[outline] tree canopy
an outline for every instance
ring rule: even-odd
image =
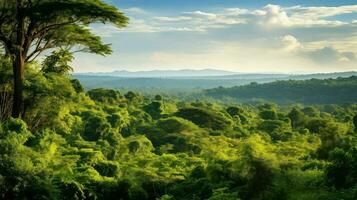
[[[2,0],[0,3],[0,40],[6,56],[10,57],[13,66],[14,74],[14,94],[13,117],[18,117],[23,111],[23,90],[24,70],[26,64],[34,60],[41,54],[50,49],[68,48],[75,52],[80,51],[99,54],[106,55],[111,53],[110,45],[103,43],[100,37],[93,34],[90,30],[90,25],[96,23],[110,23],[118,27],[122,27],[126,26],[128,19],[117,8],[106,3],[100,0]],[[54,57],[48,59],[54,59]]]
[[[190,101],[171,96],[144,95],[134,92],[125,92],[100,88],[84,91],[78,81],[74,81],[64,73],[54,71],[48,72],[44,70],[44,61],[41,66],[32,65],[26,68],[25,96],[26,114],[23,119],[6,118],[0,119],[0,199],[7,199],[99,199],[181,199],[251,199],[264,200],[287,199],[348,199],[352,200],[356,198],[356,141],[355,118],[357,111],[356,105],[327,105],[309,106],[297,105],[281,106],[270,103],[265,103],[256,105],[221,102],[210,99]],[[11,65],[0,71],[1,88],[11,81]],[[7,97],[2,95],[0,101]]]

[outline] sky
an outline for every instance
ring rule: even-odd
[[[119,29],[109,24],[96,24],[91,27],[92,32],[102,37],[105,43],[111,43],[113,50],[113,54],[106,57],[87,54],[77,54],[73,65],[76,72],[107,72],[119,70],[137,71],[149,70],[205,69],[207,68],[239,72],[284,73],[307,73],[353,71],[357,71],[357,0],[293,0],[275,1],[253,0],[104,0],[115,6],[130,18],[129,27]]]

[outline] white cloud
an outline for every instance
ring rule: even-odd
[[[137,7],[130,7],[132,8],[128,8],[123,10],[125,13],[132,14],[148,14],[148,12],[141,8]]]
[[[236,8],[229,8],[225,9],[224,13],[227,15],[232,15],[236,16],[248,14],[250,13],[248,9]]]
[[[215,12],[208,12],[199,10],[188,12],[184,12],[177,15],[165,16],[157,16],[140,8],[134,7],[123,10],[131,16],[132,14],[130,28],[125,32],[153,32],[178,31],[194,31],[201,32],[211,29],[233,27],[244,24],[255,25],[257,24],[263,27],[272,29],[280,27],[292,28],[311,27],[335,27],[351,24],[357,24],[355,20],[350,22],[333,19],[334,16],[345,14],[357,13],[357,5],[352,5],[336,7],[304,7],[300,6],[288,7],[283,7],[279,5],[268,4],[260,9],[251,10],[242,8],[228,8]]]
[[[293,36],[288,35],[283,37],[283,39],[293,51],[288,51],[284,48],[276,48],[273,46],[259,46],[229,42],[218,42],[212,43],[204,47],[208,50],[201,52],[184,52],[156,51],[150,54],[148,62],[155,66],[163,66],[173,68],[195,68],[220,67],[223,69],[244,72],[298,72],[327,72],[349,70],[355,70],[357,58],[355,54],[350,52],[344,52],[337,50],[332,47],[326,47],[319,49],[310,50],[304,49],[303,45]]]
[[[347,51],[355,52],[357,55],[357,33],[355,34],[350,36],[334,37],[323,40],[322,40],[307,42],[304,44],[304,48],[308,50],[310,50],[321,49],[325,47],[330,46],[342,52],[349,52]]]
[[[188,21],[192,19],[191,17],[185,16],[180,16],[178,17],[155,17],[156,20],[163,22],[177,22]]]
[[[284,50],[288,51],[288,52],[300,50],[302,48],[302,44],[298,41],[298,39],[291,35],[287,35],[282,38],[282,42],[284,46]]]
[[[120,30],[120,29],[116,27],[111,25],[106,24],[104,25],[98,25],[95,27],[91,27],[91,32],[98,36],[106,38],[108,37],[112,37],[114,34],[119,32]]]
[[[296,6],[284,9],[291,12],[292,13],[292,17],[316,19],[320,18],[324,18],[334,16],[345,14],[357,13],[357,5],[346,5],[348,6],[330,7],[308,7]]]
[[[261,22],[259,22],[263,24],[274,25],[279,25],[288,26],[292,23],[291,22],[286,12],[282,10],[280,6],[276,5],[267,5],[267,7],[266,5],[260,14],[259,14]]]
[[[218,28],[222,28],[234,25],[246,23],[244,19],[229,17],[221,14],[217,14],[199,11],[192,12],[185,12],[180,15],[176,16],[155,16],[137,19],[132,17],[129,26],[130,27],[123,30],[125,32],[159,32],[178,31],[182,31],[203,32],[209,29]]]
[[[283,46],[283,50],[297,55],[298,56],[306,57],[317,63],[324,64],[324,65],[338,63],[342,62],[347,63],[351,63],[357,61],[357,55],[353,52],[351,50],[347,51],[340,50],[336,48],[330,44],[326,43],[324,45],[321,43],[312,47],[305,48],[297,38],[291,35],[285,35],[281,40]]]
[[[199,25],[205,26],[207,28],[212,28],[212,26],[208,26],[211,25],[218,25],[216,24],[225,25],[232,25],[243,24],[247,22],[242,18],[234,17],[232,17],[232,12],[228,15],[219,13],[215,14],[216,13],[210,13],[199,11],[195,11],[193,12],[184,12],[183,15],[185,16],[189,16],[194,24]]]
[[[184,14],[198,19],[204,19],[213,20],[217,18],[217,14],[210,13],[199,11],[196,11],[192,12],[184,12]]]
[[[214,13],[202,12],[204,11],[185,12],[180,15],[167,17],[168,16],[155,17],[154,19],[158,21],[153,23],[159,26],[169,26],[172,28],[168,29],[167,28],[159,29],[162,31],[173,30],[173,27],[176,27],[177,29],[181,29],[200,32],[206,31],[209,29],[219,28],[223,28],[235,25],[241,24],[245,24],[246,20],[242,18],[237,17],[238,13],[243,13],[243,11],[239,11],[236,9],[232,10],[228,10],[229,14]]]
[[[94,28],[92,28],[92,32],[97,35],[103,37],[112,37],[116,34],[123,32],[134,32],[149,33],[160,32],[160,27],[156,27],[149,24],[144,20],[140,19],[131,18],[128,26],[124,28],[120,29],[114,26],[108,24],[102,25],[100,25]],[[170,27],[165,27],[168,28]]]
[[[123,32],[139,32],[146,33],[165,32],[170,32],[174,31],[181,32],[192,32],[205,31],[198,26],[197,27],[193,26],[189,26],[183,25],[179,26],[168,23],[164,26],[163,27],[161,23],[153,22],[149,23],[148,21],[141,19],[137,19],[131,18],[131,22],[127,28],[118,30],[118,31]]]
[[[124,32],[144,32],[148,33],[153,32],[158,32],[160,27],[155,27],[148,23],[147,22],[146,20],[142,19],[131,18],[130,22],[128,27],[122,30]]]
[[[174,23],[185,22],[187,26],[193,25],[200,26],[204,29],[233,26],[243,24],[258,24],[272,28],[277,27],[287,27],[291,28],[298,27],[333,27],[351,24],[356,22],[351,22],[329,19],[332,17],[343,14],[357,13],[357,5],[334,7],[304,7],[300,6],[288,7],[283,7],[279,5],[275,5],[269,4],[260,9],[252,10],[237,8],[227,8],[215,13],[200,11],[185,12],[180,15],[168,17],[157,17],[158,20]],[[214,26],[219,24],[221,26]]]
[[[286,27],[311,27],[322,26],[331,27],[345,25],[349,23],[337,20],[325,19],[328,17],[336,16],[342,14],[346,14],[354,12],[357,12],[357,6],[335,7],[304,7],[298,6],[285,8],[278,5],[273,5],[269,4],[261,10],[256,10],[251,13],[256,15],[258,19],[260,24],[265,25],[272,25]]]
[[[158,36],[154,34],[143,35],[139,34],[132,34],[123,46],[130,45],[130,52],[110,57],[104,62],[93,63],[100,70],[103,65],[110,67],[134,66],[142,69],[153,68],[205,68],[218,67],[229,70],[248,72],[290,72],[295,71],[318,72],[353,70],[357,70],[357,34],[356,30],[357,20],[351,20],[351,17],[333,17],[342,14],[346,15],[355,12],[355,6],[327,7],[284,7],[277,5],[268,5],[258,9],[228,8],[213,12],[201,10],[161,16],[154,13],[138,9],[132,9],[125,11],[131,14],[129,28],[119,29],[108,25],[98,26],[92,29],[95,33],[105,37],[110,37],[121,32],[153,33],[164,32],[186,32],[186,34],[162,34]],[[112,45],[120,51],[120,47],[115,40]],[[85,64],[90,65],[91,57],[86,57]],[[120,38],[120,43],[122,44],[124,38]],[[121,53],[127,51],[123,47]]]
[[[324,48],[313,50],[315,51],[309,51],[305,52],[305,54],[318,63],[325,64],[340,63],[342,62],[347,63],[351,63],[356,61],[356,55],[352,52],[342,52],[332,47],[324,47]]]

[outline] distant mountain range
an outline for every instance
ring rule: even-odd
[[[96,73],[92,72],[88,73],[75,73],[75,75],[80,75],[101,76],[105,76],[124,77],[134,77],[138,78],[151,77],[149,78],[156,77],[195,77],[216,76],[220,76],[233,75],[238,73],[236,72],[229,71],[210,69],[195,70],[189,69],[185,69],[183,70],[162,70],[140,71],[130,71],[124,70],[109,72],[100,72]]]
[[[182,70],[162,70],[140,71],[130,71],[124,70],[109,72],[98,72],[78,73],[74,73],[75,76],[79,75],[82,76],[107,76],[114,77],[137,78],[193,78],[216,79],[254,79],[277,78],[286,78],[297,79],[316,78],[320,79],[329,78],[356,76],[357,72],[353,71],[346,72],[324,73],[302,74],[273,73],[242,73],[230,71],[211,69],[194,70],[192,69],[186,69]]]
[[[195,90],[199,90],[220,87],[230,87],[250,84],[251,82],[262,83],[267,83],[275,81],[288,80],[328,79],[331,78],[335,79],[340,77],[344,78],[353,76],[357,76],[357,72],[343,72],[331,73],[309,74],[300,75],[284,74],[237,74],[219,75],[223,73],[235,73],[233,72],[214,70],[192,70],[166,71],[154,70],[156,71],[130,72],[123,73],[123,71],[114,73],[97,73],[75,74],[72,77],[79,79],[86,89],[99,88],[99,87],[108,88],[130,90],[148,91],[152,90],[169,92]],[[112,74],[121,74],[116,76]]]

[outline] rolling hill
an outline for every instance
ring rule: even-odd
[[[195,73],[188,75],[165,77],[155,77],[152,72],[151,77],[147,74],[133,76],[123,77],[95,74],[91,75],[85,74],[74,74],[73,77],[80,80],[86,89],[99,88],[106,88],[119,89],[145,91],[156,90],[167,92],[174,92],[177,90],[182,91],[199,90],[220,87],[232,87],[250,84],[251,82],[262,83],[267,83],[279,80],[306,80],[314,78],[319,79],[333,78],[344,77],[357,76],[357,72],[344,72],[340,73],[314,74],[299,75],[279,74],[237,74],[208,76],[206,72],[200,76],[195,76]]]

